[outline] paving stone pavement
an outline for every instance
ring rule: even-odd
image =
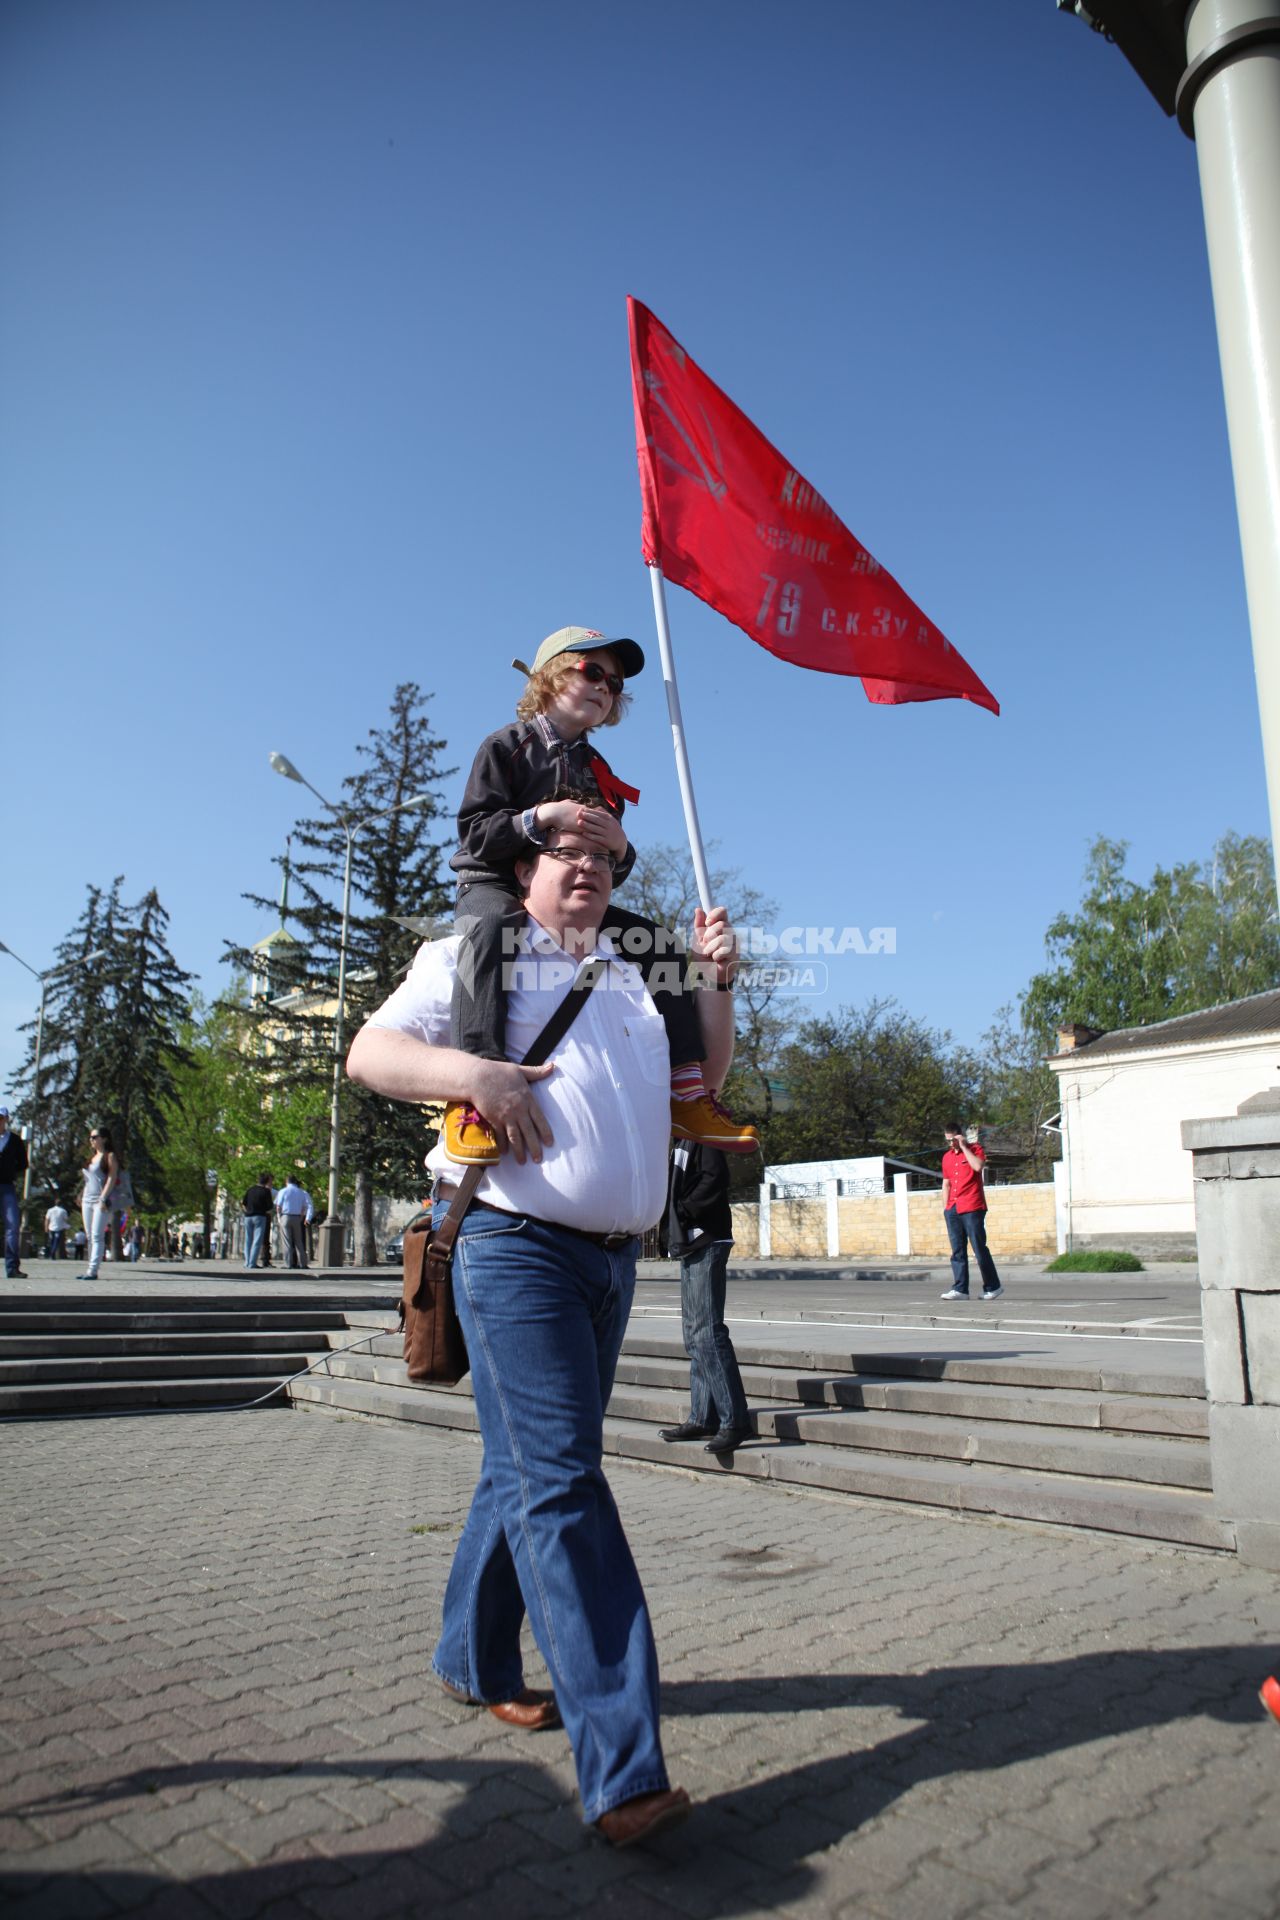
[[[479,1464],[478,1445],[466,1436],[285,1411],[29,1423],[0,1427],[0,1904],[34,1920],[144,1913],[162,1920],[374,1920],[401,1915],[681,1920],[761,1914],[1050,1920],[1147,1913],[1163,1920],[1273,1920],[1280,1907],[1280,1732],[1256,1704],[1258,1682],[1280,1664],[1280,1602],[1273,1577],[1209,1556],[629,1465],[609,1468],[655,1615],[670,1770],[698,1799],[694,1820],[646,1849],[615,1856],[582,1829],[564,1736],[519,1734],[443,1698],[426,1670],[447,1568]]]

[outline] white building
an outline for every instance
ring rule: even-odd
[[[1260,1091],[1280,1089],[1280,989],[1147,1026],[1102,1033],[1076,1025],[1059,1032],[1059,1052],[1047,1061],[1059,1079],[1064,1157],[1057,1170],[1060,1241],[1069,1247],[1114,1246],[1137,1252],[1196,1255],[1191,1155],[1182,1147],[1180,1127],[1183,1120],[1234,1114],[1242,1101]]]

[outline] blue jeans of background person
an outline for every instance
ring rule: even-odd
[[[450,1686],[487,1705],[512,1699],[524,1685],[519,1634],[526,1609],[572,1746],[585,1818],[591,1822],[627,1799],[669,1787],[660,1741],[656,1650],[641,1584],[602,1465],[602,1424],[634,1291],[637,1241],[611,1252],[565,1230],[475,1207],[463,1219],[454,1254],[454,1293],[466,1341],[484,1450],[481,1474],[449,1576],[433,1669]]]
[[[985,1209],[957,1213],[956,1208],[946,1208],[944,1214],[951,1250],[950,1261],[954,1287],[967,1294],[969,1287],[969,1246],[973,1248],[985,1292],[997,1288],[1000,1284],[998,1273],[986,1242]]]
[[[683,1342],[690,1359],[690,1421],[713,1431],[730,1427],[741,1430],[749,1426],[746,1397],[732,1341],[724,1320],[727,1263],[731,1242],[710,1243],[681,1260],[681,1309]]]
[[[268,1226],[268,1216],[253,1216],[245,1215],[245,1271],[257,1268]]]
[[[66,1254],[66,1229],[57,1229],[49,1231],[49,1258],[62,1259]]]
[[[6,1277],[12,1278],[18,1275],[20,1268],[20,1245],[21,1211],[14,1183],[0,1183],[0,1208],[3,1212],[4,1232],[4,1256]]]

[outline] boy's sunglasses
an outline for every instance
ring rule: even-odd
[[[576,663],[576,669],[584,675],[591,684],[606,682],[612,695],[616,697],[622,694],[625,683],[623,677],[616,673],[606,670],[599,662],[580,658]]]

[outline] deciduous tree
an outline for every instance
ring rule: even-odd
[[[1158,867],[1145,885],[1126,874],[1127,843],[1100,837],[1091,846],[1079,909],[1058,915],[1045,933],[1049,966],[1033,978],[1023,998],[1024,1023],[1045,1049],[1051,1049],[1056,1028],[1067,1020],[1108,1030],[1150,1023],[1280,986],[1280,939],[1271,851],[1267,840],[1228,833],[1218,843],[1209,862]]]

